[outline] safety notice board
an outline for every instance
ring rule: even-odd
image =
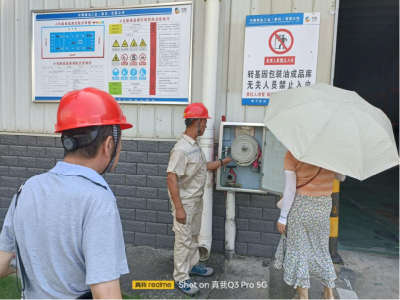
[[[33,101],[59,101],[65,93],[87,87],[95,87],[110,93],[119,101],[125,103],[188,104],[190,100],[192,19],[192,2],[183,2],[175,4],[82,10],[59,11],[33,11]]]
[[[260,15],[252,15],[246,17],[245,43],[242,94],[242,105],[268,105],[271,94],[282,90],[307,86],[316,83],[316,78],[319,35],[320,13],[292,13],[290,14]]]

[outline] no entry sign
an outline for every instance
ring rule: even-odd
[[[296,13],[292,14],[262,15],[246,16],[246,30],[242,93],[242,105],[268,105],[269,99],[272,93],[282,90],[306,86],[316,83],[316,73],[318,50],[320,15],[319,13]]]
[[[292,34],[289,30],[283,29],[278,29],[271,34],[269,41],[269,46],[272,52],[276,54],[284,54],[290,51],[293,45],[294,41],[294,39]]]

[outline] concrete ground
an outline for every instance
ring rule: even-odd
[[[209,287],[202,288],[200,293],[196,298],[207,299],[269,299],[269,288],[265,285],[269,284],[270,279],[269,266],[269,261],[254,257],[245,257],[239,256],[234,260],[230,262],[225,260],[224,255],[212,253],[212,254],[206,265],[214,268],[214,276],[206,278],[193,277],[193,281],[198,284],[202,284]],[[124,293],[137,296],[141,298],[191,298],[186,296],[180,290],[132,290],[132,280],[173,280],[172,276],[173,268],[173,250],[161,249],[156,249],[144,246],[137,247],[126,244],[126,252],[131,273],[121,277],[121,286]],[[239,288],[229,288],[229,284],[239,284]],[[213,287],[213,281],[218,282],[219,288]],[[222,288],[223,282],[227,282],[228,288]],[[254,287],[250,286],[254,283]]]
[[[341,250],[339,254],[344,261],[344,265],[335,265],[335,269],[337,274],[336,286],[334,293],[336,299],[399,299],[399,261],[398,257],[389,256],[384,254],[378,254],[354,251]],[[322,299],[323,285],[315,280],[312,280],[309,295],[310,299]]]
[[[352,251],[341,250],[340,254],[344,262],[343,266],[338,267],[337,291],[341,297],[351,291],[355,292],[359,299],[399,299],[399,258],[386,255]]]
[[[210,258],[206,265],[213,267],[215,272],[214,276],[208,278],[192,277],[195,283],[209,286],[202,289],[200,293],[196,298],[205,299],[292,299],[295,295],[295,291],[283,281],[283,271],[273,268],[273,260],[264,258],[237,256],[235,260],[229,261],[225,260],[223,255],[212,253]],[[344,262],[344,265],[334,265],[338,276],[334,293],[336,299],[399,299],[399,262],[398,257],[379,254],[343,250],[339,252]],[[161,299],[190,299],[179,290],[132,290],[132,280],[172,280],[173,260],[173,251],[166,249],[155,249],[151,247],[143,246],[137,247],[127,244],[126,249],[130,272],[121,278],[121,287],[124,293],[142,299],[152,298]],[[310,299],[322,299],[323,285],[312,279],[309,294]],[[230,284],[238,282],[239,288],[229,288]],[[228,288],[222,288],[223,282],[227,284]],[[218,287],[213,286],[213,282],[218,282]]]

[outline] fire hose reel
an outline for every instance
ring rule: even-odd
[[[237,165],[232,165],[224,167],[225,181],[227,185],[232,187],[236,186],[237,175],[233,169],[238,166],[243,167],[247,167],[250,166],[250,170],[254,172],[259,172],[259,167],[258,160],[261,155],[261,150],[257,141],[255,138],[249,135],[241,135],[234,139],[230,147],[224,147],[225,157],[226,157],[230,151],[232,158]],[[230,169],[228,173],[226,173],[226,168]]]
[[[252,164],[254,165],[250,168],[252,171],[259,172],[258,160],[261,155],[261,150],[257,141],[253,136],[247,135],[241,135],[233,141],[230,149],[232,158],[238,166],[248,166]]]

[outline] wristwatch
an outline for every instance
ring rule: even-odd
[[[223,166],[223,162],[222,159],[219,159],[220,163],[221,161],[221,166]]]

